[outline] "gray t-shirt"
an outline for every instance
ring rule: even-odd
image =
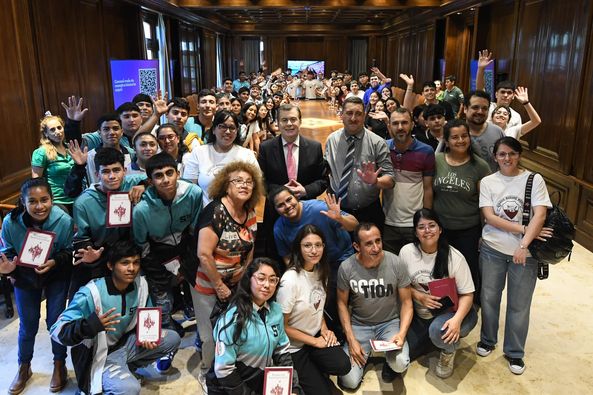
[[[410,285],[410,279],[405,266],[396,255],[384,250],[384,257],[379,266],[371,269],[364,268],[354,254],[340,265],[337,282],[338,290],[349,290],[349,304],[351,308],[351,320],[354,325],[374,325],[399,318],[400,304],[398,293],[398,288],[404,288]]]
[[[471,135],[472,151],[486,161],[490,167],[492,174],[498,170],[498,165],[495,160],[493,152],[494,145],[497,140],[505,136],[501,128],[487,121],[487,127],[481,135],[477,136]]]

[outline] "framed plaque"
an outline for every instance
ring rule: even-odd
[[[106,227],[127,227],[131,226],[132,220],[132,205],[127,192],[108,192],[107,196]]]
[[[53,245],[53,241],[55,237],[55,233],[37,230],[33,229],[29,229],[25,235],[25,239],[16,263],[18,265],[32,268],[36,268],[40,265],[46,262],[49,257]]]
[[[143,342],[153,342],[158,344],[161,340],[162,324],[162,309],[159,307],[153,307],[149,308],[137,308],[136,341],[136,345],[140,345]]]
[[[263,395],[292,395],[292,383],[293,367],[287,366],[285,367],[266,367],[264,371],[264,380]]]

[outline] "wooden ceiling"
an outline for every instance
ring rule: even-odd
[[[439,7],[452,0],[168,0],[172,4],[186,9],[202,17],[213,19],[231,25],[264,25],[309,24],[380,25],[387,23],[407,10],[420,7],[424,8]]]

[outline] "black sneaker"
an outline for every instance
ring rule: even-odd
[[[387,362],[385,362],[382,368],[381,375],[382,380],[387,383],[390,383],[394,381],[400,374],[392,370],[389,366]]]
[[[522,375],[526,368],[523,359],[519,358],[512,358],[505,355],[506,360],[507,358],[509,368],[512,373],[516,375]]]
[[[485,357],[491,354],[495,347],[493,346],[488,345],[480,341],[477,344],[476,352],[479,356],[484,357]]]

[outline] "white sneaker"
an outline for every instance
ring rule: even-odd
[[[511,358],[505,355],[506,360],[507,358],[509,368],[512,373],[516,375],[521,375],[525,371],[526,367],[522,358]]]
[[[476,352],[479,356],[484,357],[485,357],[491,354],[495,347],[493,346],[488,345],[480,341],[480,342],[477,343]]]
[[[455,352],[451,353],[447,353],[444,351],[440,352],[439,360],[436,367],[436,375],[441,378],[446,378],[450,377],[453,373],[454,366]]]

